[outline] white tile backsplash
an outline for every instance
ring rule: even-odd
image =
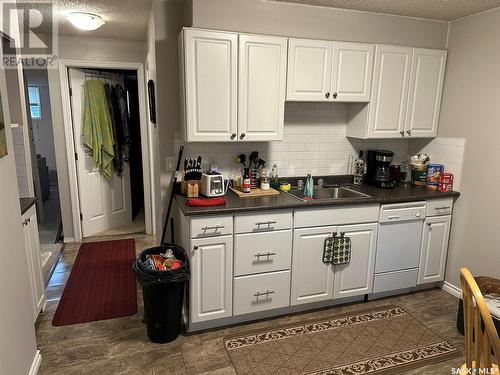
[[[185,145],[184,156],[192,156],[201,155],[204,160],[203,167],[208,168],[210,163],[215,163],[228,178],[239,173],[239,167],[236,162],[236,156],[241,153],[249,154],[253,150],[259,151],[261,159],[266,160],[268,168],[277,163],[279,176],[302,176],[307,174],[318,175],[344,174],[351,173],[348,169],[349,156],[356,157],[360,149],[379,148],[388,149],[395,152],[394,161],[400,161],[408,155],[408,142],[404,140],[367,140],[347,139],[346,134],[347,105],[342,103],[321,103],[287,102],[285,108],[284,141],[262,142],[207,143],[184,143],[181,139],[176,139],[176,150],[181,143]]]

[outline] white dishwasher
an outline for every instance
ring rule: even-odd
[[[423,224],[426,214],[426,201],[406,203],[381,205],[380,213],[375,268],[373,293],[386,292],[394,290],[409,288],[416,286],[417,282]]]

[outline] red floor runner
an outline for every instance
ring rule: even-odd
[[[80,247],[79,251],[52,322],[53,326],[60,326],[134,315],[137,311],[137,299],[135,275],[131,267],[135,259],[135,239],[120,240],[83,243]]]

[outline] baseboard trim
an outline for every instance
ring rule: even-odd
[[[461,298],[461,289],[450,283],[445,281],[442,286],[442,289],[457,298]]]
[[[37,375],[39,370],[42,358],[41,355],[40,350],[37,350],[36,352],[29,371],[28,374],[29,375]]]
[[[75,242],[75,238],[73,237],[64,237],[63,242],[64,243],[73,243]]]

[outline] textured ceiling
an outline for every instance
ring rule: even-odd
[[[57,25],[59,35],[87,36],[92,37],[134,40],[145,40],[152,0],[53,0],[53,12]],[[65,19],[67,14],[76,11],[82,11],[96,14],[102,17],[106,23],[99,29],[92,31],[84,31],[77,29]],[[42,2],[39,0],[23,0],[23,3],[37,3]],[[45,32],[51,32],[46,29]]]
[[[309,5],[340,8],[367,11],[407,16],[418,17],[451,21],[462,17],[498,7],[500,7],[500,0],[268,0],[271,1],[297,3]]]

